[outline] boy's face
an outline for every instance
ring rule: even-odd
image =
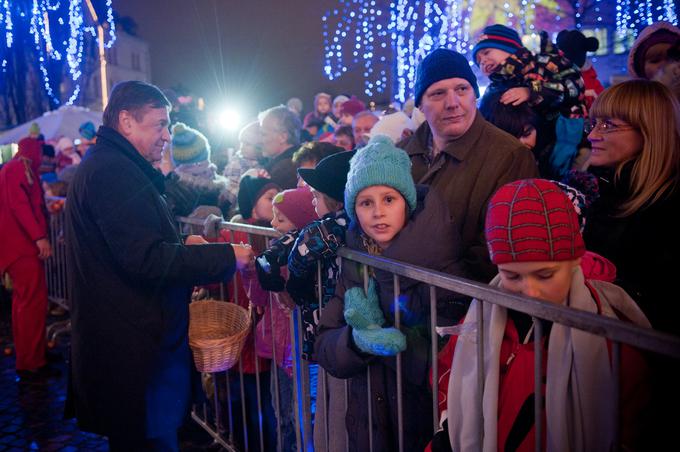
[[[307,126],[305,129],[312,137],[316,136],[319,130],[318,126],[314,125],[309,125],[311,126]]]
[[[272,209],[273,213],[273,218],[271,221],[271,226],[275,229],[281,234],[285,234],[296,228],[294,224],[274,205]]]
[[[341,109],[344,102],[345,101],[336,101],[333,105],[333,114],[338,118],[340,118],[341,114]]]
[[[334,144],[337,146],[341,147],[347,151],[351,151],[353,148],[353,142],[352,137],[342,134],[338,135],[334,135]]]
[[[358,221],[363,231],[383,249],[387,249],[394,238],[406,224],[406,201],[398,191],[391,187],[383,185],[366,187],[357,196],[355,202],[355,209]]]
[[[314,189],[311,189],[312,194],[313,198],[312,202],[315,210],[319,218],[320,218],[327,214],[331,212],[326,203],[323,194]]]
[[[487,76],[490,74],[511,55],[510,53],[500,49],[494,48],[485,48],[478,51],[476,55],[477,62],[483,74]]]
[[[565,304],[571,285],[573,273],[580,264],[580,258],[567,261],[523,262],[513,262],[498,265],[501,282],[501,287],[514,293],[536,298],[556,304]]]
[[[331,106],[329,100],[325,97],[320,97],[317,101],[316,107],[318,113],[324,114],[328,113],[331,109]]]
[[[661,68],[663,68],[668,62],[668,57],[667,55],[668,51],[671,47],[671,43],[659,43],[650,47],[645,54],[644,59],[644,67],[645,77],[651,80]]]
[[[252,211],[252,218],[256,220],[271,222],[273,218],[273,209],[272,205],[273,199],[278,192],[277,188],[271,188],[264,193],[264,194],[260,196]]]
[[[243,136],[240,142],[240,151],[244,158],[248,159],[255,160],[261,157],[262,152],[261,148],[262,146],[261,137],[256,133],[248,133]]]
[[[342,125],[346,125],[351,126],[353,122],[354,116],[348,113],[342,113],[340,119],[340,124]]]

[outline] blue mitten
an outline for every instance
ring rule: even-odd
[[[371,326],[380,327],[385,323],[385,318],[380,307],[374,279],[370,277],[366,295],[362,287],[354,287],[347,290],[344,297],[344,315],[346,323],[354,329],[365,329]]]
[[[369,354],[381,356],[393,356],[406,349],[406,338],[404,334],[394,327],[386,328],[373,327],[365,329],[354,329],[352,333],[355,344],[361,351]]]

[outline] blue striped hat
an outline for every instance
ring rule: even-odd
[[[485,27],[472,51],[472,60],[478,65],[476,56],[479,51],[486,48],[496,48],[507,52],[513,54],[519,49],[523,47],[519,34],[514,30],[506,26],[497,24]]]

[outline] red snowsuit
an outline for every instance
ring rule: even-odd
[[[24,138],[19,143],[19,153],[0,170],[0,238],[2,242],[0,249],[0,272],[8,272],[13,283],[12,325],[16,354],[16,370],[35,370],[46,364],[45,355],[45,325],[47,305],[47,287],[43,262],[38,257],[37,240],[47,238],[47,223],[43,209],[44,201],[38,170],[41,163],[41,142],[31,138]]]

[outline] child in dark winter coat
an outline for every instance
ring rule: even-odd
[[[208,140],[200,131],[191,128],[182,123],[178,123],[173,126],[172,157],[176,166],[174,170],[167,175],[165,180],[166,196],[169,206],[175,215],[189,215],[198,205],[206,205],[218,207],[224,216],[228,215],[231,205],[229,198],[228,181],[225,177],[217,173],[217,167],[210,161],[211,149]]]
[[[245,448],[244,429],[237,426],[241,423],[245,424],[250,446],[254,450],[259,450],[259,441],[251,441],[257,437],[261,419],[264,438],[264,450],[273,450],[276,446],[276,426],[269,381],[271,368],[269,358],[260,351],[271,342],[254,334],[249,334],[246,340],[239,364],[229,371],[230,391],[232,407],[235,419],[234,437],[239,448]],[[231,218],[231,222],[266,227],[272,219],[271,201],[281,189],[269,179],[249,176],[244,176],[239,183],[238,204],[239,214]],[[234,279],[227,286],[227,297],[246,309],[251,302],[255,311],[253,321],[259,324],[271,318],[268,303],[269,299],[268,294],[251,290],[253,276],[246,268],[236,273]],[[222,229],[219,233],[219,241],[230,243],[247,243],[249,238],[248,234],[238,231],[233,232]],[[243,371],[243,379],[246,410],[246,420],[241,419],[241,398],[239,369]],[[251,241],[254,253],[263,252],[265,242],[260,236],[253,235]],[[256,374],[259,369],[261,406],[258,407]],[[258,418],[258,408],[262,408],[262,417]]]
[[[313,355],[316,327],[318,320],[319,301],[314,282],[317,275],[317,263],[321,264],[322,281],[318,282],[321,286],[322,299],[321,306],[325,304],[334,293],[339,271],[336,253],[339,247],[344,246],[346,229],[349,223],[343,204],[344,189],[349,168],[349,161],[355,152],[342,152],[323,158],[314,169],[299,168],[298,174],[311,189],[314,207],[319,219],[305,227],[295,239],[287,259],[289,276],[286,288],[301,310],[303,327],[302,357],[313,361]]]
[[[306,226],[299,234],[285,236],[276,244],[281,246],[286,259],[276,264],[282,266],[287,263],[289,272],[286,289],[300,309],[302,325],[302,357],[312,362],[320,307],[324,306],[333,295],[339,274],[339,264],[336,252],[345,242],[345,234],[349,221],[343,207],[344,192],[350,159],[355,152],[340,152],[328,156],[319,161],[315,168],[298,168],[298,174],[304,183],[311,188],[314,209],[319,219]],[[330,450],[345,450],[344,408],[344,383],[330,376],[322,376],[318,381],[316,413],[314,423],[314,443],[318,450],[329,444]],[[321,267],[321,279],[317,281],[317,266]],[[317,294],[321,291],[321,301]]]
[[[295,431],[293,425],[293,368],[291,334],[291,313],[294,305],[288,294],[282,290],[286,277],[285,260],[287,254],[282,257],[279,251],[287,247],[276,241],[256,260],[257,276],[260,284],[250,284],[250,293],[258,295],[250,297],[265,302],[271,315],[267,315],[257,326],[258,342],[258,354],[275,360],[277,367],[278,388],[280,395],[279,418],[283,440],[283,451],[293,450],[295,446]],[[296,235],[297,231],[316,218],[312,202],[312,196],[308,186],[279,192],[273,199],[271,225],[283,235],[282,239]],[[271,392],[275,391],[277,387],[272,379]],[[253,282],[251,274],[248,278]],[[280,267],[283,260],[284,268]]]
[[[312,137],[315,141],[325,133],[332,132],[337,125],[338,118],[333,115],[332,107],[331,103],[332,99],[329,93],[320,92],[315,95],[313,105],[314,103],[314,111],[310,112],[304,117],[303,126],[305,129],[312,123],[317,123],[319,126],[316,132]]]
[[[429,312],[430,294],[427,285],[403,277],[399,278],[400,291],[398,309],[394,306],[393,274],[378,269],[372,270],[365,292],[363,271],[360,265],[350,261],[344,261],[336,293],[322,311],[315,351],[319,363],[335,378],[352,378],[346,422],[350,450],[369,450],[369,429],[372,429],[374,450],[397,450],[397,413],[395,356],[402,351],[403,411],[409,418],[403,425],[403,450],[422,450],[432,427],[431,395],[426,383],[430,361]],[[460,258],[453,252],[458,230],[440,198],[426,187],[416,188],[412,178],[408,155],[385,136],[376,136],[352,158],[345,193],[345,206],[352,223],[346,237],[349,248],[449,273],[459,272]],[[367,415],[367,369],[370,369],[371,402],[374,424],[370,424]],[[452,293],[437,291],[438,310],[453,299]],[[395,308],[400,311],[401,325],[395,325]]]
[[[524,47],[516,31],[508,27],[497,24],[485,28],[473,50],[473,58],[484,74],[488,76],[491,82],[487,89],[487,93],[502,92],[501,102],[505,104],[519,105],[526,102],[547,122],[541,127],[552,128],[556,131],[556,142],[553,149],[543,158],[550,163],[546,167],[550,169],[552,177],[561,176],[569,169],[583,135],[583,119],[586,114],[584,99],[584,83],[578,69],[557,50],[547,38],[547,34],[542,33],[541,52],[535,55]]]
[[[578,30],[561,30],[556,39],[556,43],[558,47],[571,62],[579,68],[584,82],[586,108],[589,110],[594,101],[604,89],[604,88],[591,61],[587,57],[587,52],[595,52],[599,47],[599,42],[597,38],[593,37],[587,37]]]

